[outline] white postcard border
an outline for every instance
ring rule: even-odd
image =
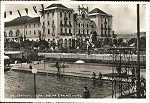
[[[43,99],[45,98],[39,99],[29,99],[25,98],[17,99],[11,98],[13,99],[4,98],[4,65],[4,49],[4,45],[1,45],[1,89],[2,87],[1,94],[1,100],[7,102],[57,102],[55,101],[60,102],[84,102],[88,103],[92,102],[99,103],[126,103],[124,102],[133,103],[133,102],[140,103],[148,103],[150,97],[149,94],[149,85],[150,79],[149,74],[150,76],[149,69],[149,51],[150,53],[149,49],[150,45],[149,46],[150,37],[149,39],[150,25],[150,6],[149,2],[113,2],[95,1],[65,1],[67,2],[59,1],[1,1],[1,34],[1,44],[4,44],[4,34],[3,36],[4,30],[4,14],[3,16],[4,10],[4,4],[34,4],[32,3],[39,4],[56,3],[76,4],[99,4],[97,3],[104,4],[122,4],[120,3],[127,4],[146,4],[146,11],[147,15],[146,20],[147,18],[146,27],[147,25],[146,36],[146,56],[147,54],[146,59],[146,78],[146,99],[110,99],[112,98],[106,99],[101,98],[97,99],[57,99]]]

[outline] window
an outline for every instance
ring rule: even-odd
[[[54,19],[52,22],[52,28],[55,28]]]
[[[60,12],[60,19],[62,16],[62,12]]]
[[[9,36],[13,36],[13,32],[12,29],[9,33]]]
[[[49,21],[47,21],[47,25],[49,25]]]
[[[94,25],[91,25],[91,28],[94,28]]]
[[[71,14],[69,12],[69,18],[71,18]]]
[[[80,24],[79,22],[79,26],[80,28]]]
[[[105,17],[105,23],[104,21],[105,29],[107,25],[107,21]]]
[[[34,35],[36,35],[35,29],[34,31]]]
[[[45,22],[43,22],[43,27],[45,24]]]
[[[54,10],[52,13],[52,16],[54,16]]]
[[[103,37],[103,29],[101,29],[101,37]]]
[[[85,14],[83,12],[82,17],[83,18],[85,18]]]
[[[71,23],[71,21],[69,21],[69,25],[72,26]]]
[[[103,29],[103,24],[101,24],[101,29]]]
[[[69,33],[71,34],[71,29],[69,29]]]
[[[87,23],[87,27],[88,29],[88,25]]]
[[[47,13],[47,19],[49,17],[49,13]]]
[[[19,30],[16,30],[16,36],[19,36],[20,32]]]
[[[65,33],[67,33],[67,28],[65,28]]]
[[[65,18],[67,15],[65,11],[64,16]]]
[[[61,19],[60,24],[62,27],[62,21]]]
[[[52,22],[52,25],[54,25],[54,19]]]
[[[50,29],[48,29],[48,34],[50,34]]]
[[[60,32],[62,35],[63,30],[62,27]]]
[[[67,25],[67,21],[65,19],[64,24]]]
[[[52,36],[55,36],[54,28],[52,28]]]
[[[89,30],[87,30],[87,35],[89,32]]]
[[[80,28],[78,33],[80,34]]]
[[[29,24],[29,28],[31,28],[31,24]]]

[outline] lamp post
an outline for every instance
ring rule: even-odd
[[[37,69],[32,69],[32,73],[34,74],[34,93],[36,99],[36,77]]]

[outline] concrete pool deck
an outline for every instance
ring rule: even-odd
[[[96,77],[98,77],[99,72],[103,74],[103,75],[112,73],[112,68],[114,67],[110,67],[112,66],[105,64],[107,65],[88,63],[83,63],[79,64],[73,63],[69,64],[71,63],[66,63],[65,66],[65,68],[60,68],[61,74],[64,75],[72,76],[85,77],[91,78],[92,77],[92,73],[94,72],[96,73]],[[12,65],[12,70],[26,71],[31,72],[31,69],[29,69],[29,66],[32,65],[33,70],[34,69],[38,69],[36,70],[40,73],[45,73],[50,74],[48,73],[57,74],[57,68],[55,67],[55,63],[46,63],[42,62],[42,63],[37,61],[31,64],[23,63],[15,64]],[[146,75],[146,69],[141,69],[141,74],[145,79]],[[105,76],[103,76],[103,79],[109,79]]]

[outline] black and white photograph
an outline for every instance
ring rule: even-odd
[[[103,3],[99,2],[95,3],[90,2],[74,3],[56,2],[58,3],[49,2],[45,3],[20,3],[22,2],[16,3],[10,2],[8,3],[4,3],[3,15],[4,29],[3,35],[4,39],[4,53],[3,57],[4,63],[4,98],[29,98],[33,99],[38,98],[77,98],[88,99],[92,98],[101,99],[116,99],[139,98],[146,99],[147,90],[146,87],[146,74],[147,70],[146,63],[146,4],[128,3]]]

